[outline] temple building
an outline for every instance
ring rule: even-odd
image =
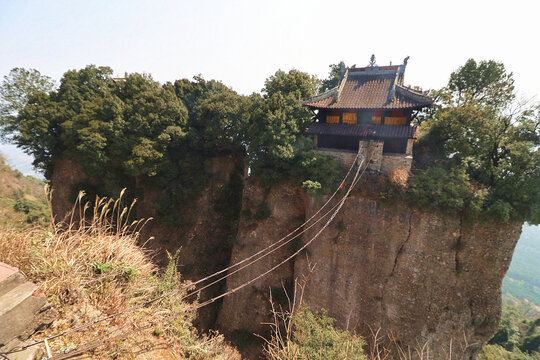
[[[314,135],[318,150],[335,156],[350,164],[360,148],[364,152],[365,157],[369,162],[369,169],[386,173],[396,169],[410,170],[412,163],[412,153],[413,143],[417,136],[418,127],[410,125],[412,120],[420,110],[433,105],[433,100],[423,92],[404,86],[404,75],[407,64],[408,56],[401,65],[377,66],[373,55],[368,66],[360,68],[353,67],[347,68],[341,62],[341,79],[336,87],[305,101],[304,105],[315,111],[315,121],[308,129],[308,134]]]

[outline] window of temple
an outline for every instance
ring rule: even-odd
[[[384,123],[390,125],[406,125],[407,123],[407,117],[403,115],[403,110],[395,110],[391,112],[391,116],[385,116]]]
[[[340,121],[340,114],[338,110],[332,110],[326,117],[326,122],[329,123],[339,123]]]
[[[342,122],[346,124],[357,124],[357,114],[355,110],[351,110],[353,111],[347,111],[343,112],[342,117]]]
[[[373,115],[372,118],[372,122],[375,124],[381,124],[382,116],[382,110],[375,110]]]

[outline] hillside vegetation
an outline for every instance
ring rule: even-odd
[[[511,306],[506,306],[503,310],[500,328],[489,342],[484,348],[478,360],[533,360],[540,359],[540,313],[532,314],[531,313],[525,314],[518,308]]]
[[[16,226],[20,228],[37,224],[44,225],[48,223],[49,219],[49,209],[44,188],[45,182],[31,176],[25,176],[20,172],[11,168],[6,162],[4,157],[0,153],[0,226]]]
[[[526,299],[540,306],[540,272],[539,268],[540,250],[540,227],[536,226],[525,226],[519,241],[515,249],[511,264],[503,283],[503,293],[511,295],[519,299]]]

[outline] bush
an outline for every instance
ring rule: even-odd
[[[302,188],[309,194],[313,196],[319,194],[322,188],[320,183],[315,181],[307,180],[302,183]]]
[[[540,351],[540,335],[534,335],[536,336],[531,336],[525,337],[525,338],[522,345],[521,344],[520,349],[524,352],[531,353]]]
[[[18,198],[13,205],[13,209],[17,212],[22,213],[26,215],[26,222],[29,224],[35,223],[39,223],[42,225],[46,224],[47,222],[46,218],[48,217],[48,210],[46,205],[37,201],[33,201],[25,198]]]
[[[334,320],[328,316],[326,312],[313,312],[305,307],[301,307],[291,315],[281,314],[286,330],[286,338],[281,337],[280,324],[273,324],[274,332],[271,340],[267,342],[265,349],[265,357],[269,360],[309,360],[313,359],[336,360],[365,360],[364,350],[365,342],[363,338],[344,330],[337,329],[334,325]]]
[[[294,184],[301,185],[306,181],[313,183],[319,183],[321,187],[320,192],[329,192],[336,182],[342,171],[341,163],[333,157],[314,151],[314,144],[311,138],[304,136],[299,136],[296,142],[292,145],[293,149],[293,153],[291,158],[281,159],[276,158],[272,159],[259,160],[253,164],[253,173],[258,176],[263,187],[270,187],[288,180]]]
[[[408,189],[408,193],[410,200],[425,209],[441,208],[453,214],[466,212],[474,217],[481,211],[483,202],[485,195],[482,191],[475,191],[473,185],[465,171],[462,169],[446,169],[440,166],[433,166],[421,171],[414,176],[410,182]]]

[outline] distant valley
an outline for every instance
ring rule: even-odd
[[[507,274],[503,282],[503,294],[509,294],[518,299],[526,299],[540,306],[540,226],[532,226],[525,224],[519,241],[515,249],[511,264]]]

